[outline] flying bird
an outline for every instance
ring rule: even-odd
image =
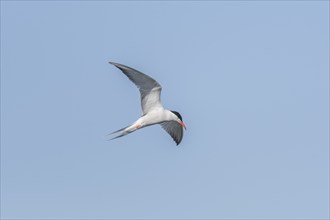
[[[165,109],[160,101],[160,97],[162,88],[160,84],[155,80],[149,76],[139,71],[124,65],[118,63],[108,62],[113,65],[122,71],[138,88],[140,92],[141,98],[142,116],[133,123],[133,124],[118,130],[110,134],[114,134],[118,135],[112,138],[113,139],[118,138],[124,136],[137,130],[151,125],[160,124],[163,129],[173,138],[177,145],[179,145],[183,137],[183,128],[186,129],[181,116],[178,112]]]

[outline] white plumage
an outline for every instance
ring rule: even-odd
[[[186,128],[182,120],[181,116],[178,112],[165,109],[161,103],[160,98],[162,86],[155,80],[149,76],[145,74],[127,66],[112,62],[108,62],[121,70],[139,89],[141,97],[142,116],[131,125],[121,129],[112,133],[118,135],[112,138],[113,139],[121,137],[144,127],[156,124],[160,124],[165,131],[171,136],[178,146],[183,138],[183,128],[187,129]]]

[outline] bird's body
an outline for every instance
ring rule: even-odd
[[[173,139],[178,145],[181,141],[183,136],[183,128],[186,128],[179,113],[175,111],[171,111],[164,108],[160,101],[161,87],[158,82],[147,75],[138,71],[134,69],[118,63],[109,62],[121,70],[140,90],[141,98],[142,116],[131,125],[114,132],[111,134],[119,134],[112,139],[116,138],[121,137],[144,127],[156,124],[160,124],[164,128],[166,132],[170,134]]]

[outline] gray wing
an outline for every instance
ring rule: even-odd
[[[179,145],[183,137],[183,129],[181,125],[178,122],[174,121],[166,121],[161,123],[161,127],[171,136],[176,143],[178,145]]]
[[[163,107],[160,101],[161,87],[159,83],[155,80],[147,75],[139,71],[124,65],[112,62],[108,62],[111,64],[115,66],[121,70],[139,89],[141,97],[141,105],[143,114],[147,113],[151,110],[155,108],[163,108]]]

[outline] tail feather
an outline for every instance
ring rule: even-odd
[[[112,140],[118,138],[119,138],[128,134],[128,132],[124,132],[108,140]]]
[[[129,127],[130,126],[126,126],[126,127],[120,129],[109,134],[108,135],[114,134],[122,131]]]
[[[114,139],[119,138],[126,135],[130,133],[129,131],[125,131],[125,129],[126,129],[130,126],[126,126],[126,127],[120,129],[109,134],[107,135],[112,135],[118,133],[118,135],[114,137],[109,139],[109,140],[113,140]]]
[[[116,131],[109,134],[110,135],[118,135],[108,140],[112,140],[126,135],[130,133],[135,131],[141,127],[138,127],[135,123],[131,125],[120,129]]]

